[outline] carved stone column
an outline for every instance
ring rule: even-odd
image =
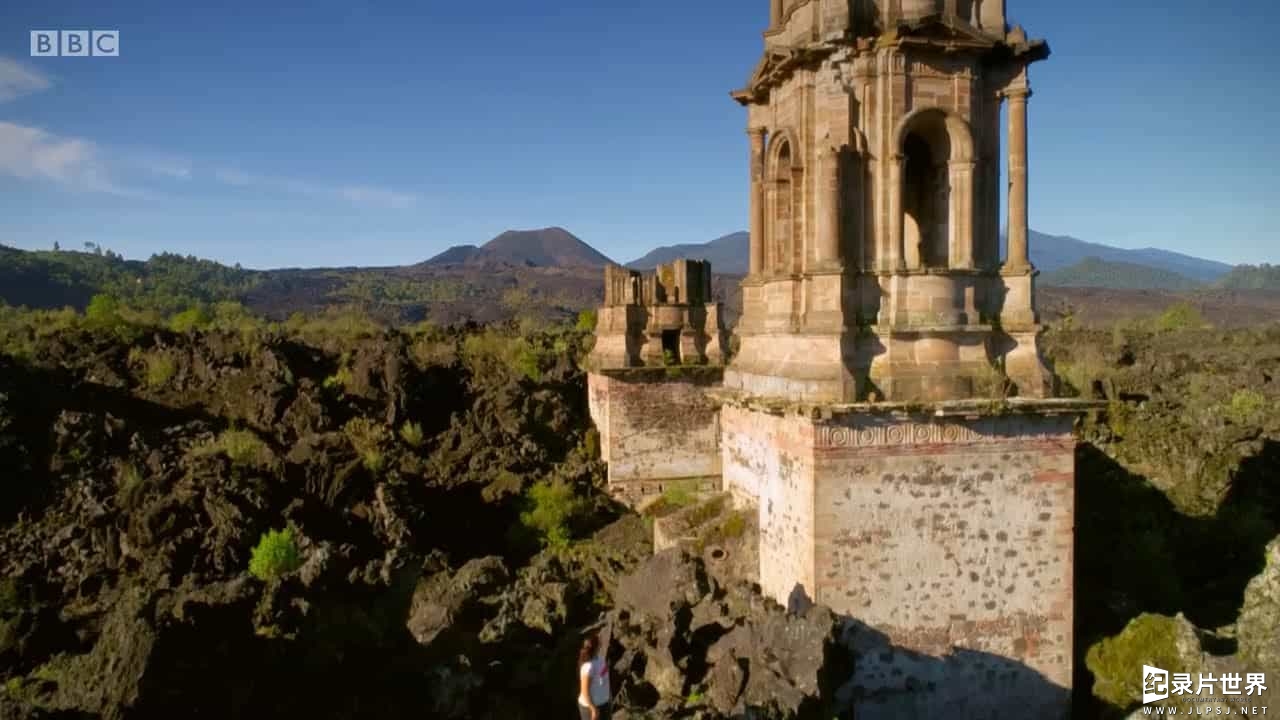
[[[896,154],[890,159],[889,174],[889,207],[890,256],[887,268],[899,270],[906,270],[906,256],[904,240],[903,175],[904,155]]]
[[[776,29],[782,25],[783,15],[783,0],[771,0],[770,11],[770,29]]]
[[[762,273],[764,266],[765,202],[764,191],[764,148],[766,132],[764,128],[750,128],[748,132],[750,139],[750,164],[749,175],[750,179],[749,258],[749,273],[751,277],[757,277]]]
[[[835,266],[841,259],[840,247],[841,227],[841,186],[840,182],[839,153],[834,147],[823,148],[819,163],[820,167],[819,196],[818,240],[816,248],[816,261],[819,266]]]
[[[976,163],[971,161],[957,161],[950,164],[950,181],[952,189],[951,200],[955,207],[951,221],[954,225],[954,241],[949,264],[956,269],[972,269],[974,265],[974,230],[975,214],[973,184]]]
[[[1026,87],[1009,89],[1005,94],[1008,100],[1009,138],[1008,256],[1005,267],[1006,272],[1023,272],[1030,269],[1028,241],[1029,231],[1028,206],[1028,156],[1027,101],[1032,92]]]

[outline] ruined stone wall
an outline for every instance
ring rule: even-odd
[[[1070,418],[1031,416],[944,421],[865,418],[822,426],[816,430],[816,600],[870,627],[859,639],[861,661],[852,687],[876,698],[860,716],[898,717],[953,710],[960,701],[975,709],[984,701],[976,688],[990,688],[988,701],[1007,708],[1010,697],[1020,698],[1030,716],[1058,717],[1071,687],[1073,599],[1074,444]]]
[[[754,503],[758,511],[760,554],[760,583],[765,592],[785,604],[793,602],[797,588],[812,588],[814,584],[814,521],[813,426],[807,419],[748,410],[734,405],[725,405],[721,417],[725,490],[741,503]]]
[[[1070,416],[1007,415],[968,419],[851,414],[824,420],[727,404],[721,413],[725,489],[741,502],[756,502],[760,525],[760,582],[766,592],[785,605],[808,598],[847,616],[859,656],[856,674],[844,691],[855,699],[860,717],[940,717],[959,710],[962,717],[984,717],[1016,707],[1038,717],[1065,717],[1072,672],[1074,476],[1074,441]]]
[[[718,407],[706,396],[706,390],[722,381],[722,369],[714,367],[700,368],[644,369],[588,374],[589,411],[600,435],[602,457],[607,463],[610,493],[634,502],[646,495],[662,493],[665,483],[690,479],[709,490],[718,489],[721,466]]]

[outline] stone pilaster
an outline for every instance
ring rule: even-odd
[[[952,162],[950,171],[953,191],[952,197],[956,208],[954,224],[956,241],[950,259],[951,267],[958,269],[972,269],[974,265],[974,227],[975,219],[973,183],[976,162]]]
[[[906,269],[906,254],[904,238],[903,179],[903,167],[905,160],[904,155],[896,154],[890,159],[889,174],[890,191],[889,196],[890,203],[889,214],[890,248],[889,268],[899,270]]]
[[[1025,272],[1031,269],[1028,244],[1029,229],[1028,210],[1028,157],[1027,102],[1032,92],[1026,86],[1007,90],[1005,95],[1008,100],[1009,142],[1008,255],[1005,267],[1007,272]]]
[[[750,139],[750,237],[749,274],[753,277],[759,276],[764,266],[764,238],[765,216],[764,179],[764,158],[765,128],[751,128],[748,132]]]
[[[816,260],[819,268],[830,268],[838,265],[842,259],[840,248],[841,226],[841,181],[839,165],[839,152],[834,148],[825,148],[820,159],[819,204],[818,238],[816,249]]]
[[[776,29],[781,26],[783,18],[783,4],[782,0],[771,0],[770,9],[770,29]]]

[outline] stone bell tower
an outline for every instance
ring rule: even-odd
[[[736,100],[747,108],[750,149],[750,274],[744,281],[739,351],[726,368],[719,398],[722,486],[743,506],[755,506],[759,519],[759,583],[782,602],[816,601],[847,617],[857,658],[853,677],[842,691],[858,717],[1066,717],[1069,713],[1073,663],[1074,419],[1090,404],[1052,398],[1052,379],[1038,351],[1033,268],[1028,256],[1027,68],[1050,54],[1046,44],[1007,24],[1003,0],[772,0],[763,56]],[[1002,258],[1000,200],[1008,192],[1008,253]],[[1009,144],[1001,148],[1001,125],[1007,121]]]
[[[645,309],[648,293],[633,276],[611,272],[597,340],[598,369],[589,376],[591,413],[600,431],[611,491],[634,503],[678,480],[725,493],[758,516],[758,581],[765,593],[794,607],[816,601],[844,616],[857,658],[853,675],[837,695],[860,718],[1068,717],[1070,711],[1074,617],[1075,419],[1093,403],[1052,398],[1052,378],[1039,354],[1034,269],[1028,258],[1027,68],[1050,54],[1047,45],[1008,25],[1003,0],[771,0],[763,54],[746,87],[732,94],[748,113],[750,200],[750,274],[744,281],[739,351],[722,367],[709,351],[699,374],[649,367],[680,341],[696,351],[717,325],[677,308]],[[1008,252],[1001,253],[1001,220],[1008,223]],[[999,217],[1005,191],[1010,215]],[[1010,143],[1000,147],[1005,121]]]
[[[1048,45],[1006,25],[1004,0],[772,0],[764,52],[746,87],[732,94],[747,109],[750,144],[750,273],[744,284],[740,353],[726,373],[726,386],[753,393],[831,402],[868,400],[933,401],[987,395],[994,373],[1007,375],[1020,397],[1047,397],[1053,390],[1037,348],[1038,320],[1034,303],[1034,270],[1028,258],[1027,110],[1029,65],[1048,56]],[[999,207],[1008,187],[1008,255],[1001,258]],[[1001,148],[1002,107],[1007,113],[1009,148]]]

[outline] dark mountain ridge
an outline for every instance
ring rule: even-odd
[[[586,268],[601,268],[614,261],[560,226],[534,230],[512,230],[502,233],[482,246],[466,245],[454,246],[426,261],[423,265],[436,266],[467,264],[493,264],[532,267]]]

